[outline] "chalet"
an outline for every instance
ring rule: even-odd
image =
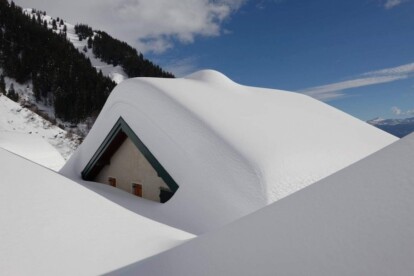
[[[140,197],[163,203],[169,200],[178,188],[177,184],[151,152],[128,125],[121,116],[82,172],[82,179],[108,184]]]
[[[149,78],[135,78],[122,81],[112,92],[95,123],[82,144],[63,167],[60,173],[76,181],[83,181],[105,195],[114,190],[98,183],[115,186],[118,193],[126,191],[134,207],[127,207],[161,222],[195,234],[200,234],[230,222],[291,194],[371,154],[397,140],[397,138],[311,97],[299,93],[239,85],[218,71],[204,70],[182,78],[171,79]],[[165,204],[154,204],[144,198],[159,202],[165,201],[171,197]]]

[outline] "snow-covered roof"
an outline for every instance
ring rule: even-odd
[[[34,162],[51,169],[57,171],[62,168],[65,162],[61,154],[44,139],[34,134],[29,134],[14,132],[0,131],[0,148],[2,148],[19,155]]]
[[[172,199],[165,204],[153,209],[140,208],[142,214],[193,233],[202,233],[247,214],[301,189],[365,157],[398,139],[332,107],[302,94],[277,90],[242,86],[215,71],[205,70],[180,79],[137,78],[124,81],[115,88],[86,139],[60,172],[78,182],[83,170],[118,119],[122,117],[134,131],[180,187]],[[136,199],[135,206],[139,206],[143,200]]]
[[[367,275],[413,275],[414,267],[414,173],[413,169],[414,157],[414,133],[363,160],[261,210],[245,217],[217,231],[206,234],[168,251],[117,271],[116,275],[201,275]]]
[[[11,153],[0,149],[1,178],[0,185],[0,271],[2,275],[102,275],[171,248],[193,237],[193,235],[156,222],[123,208],[117,204],[54,172]]]

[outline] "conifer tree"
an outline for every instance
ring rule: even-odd
[[[11,83],[7,94],[7,97],[16,102],[18,101],[19,97],[19,95],[15,92],[14,85],[15,84]]]
[[[3,74],[1,74],[0,77],[0,93],[6,94],[5,93],[5,78]]]
[[[93,42],[91,37],[89,37],[87,41],[88,48],[91,49],[92,48],[92,44]]]

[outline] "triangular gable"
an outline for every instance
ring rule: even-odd
[[[109,164],[111,157],[119,148],[126,139],[128,137],[156,171],[159,177],[161,178],[174,194],[179,187],[174,180],[135,133],[124,120],[120,117],[96,152],[81,173],[84,180],[92,181],[95,178],[105,165]]]

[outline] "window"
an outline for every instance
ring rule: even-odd
[[[133,194],[139,197],[142,197],[142,186],[141,184],[133,183],[132,186],[133,190]]]
[[[116,187],[116,178],[113,177],[109,177],[108,180],[109,185],[115,187]]]

